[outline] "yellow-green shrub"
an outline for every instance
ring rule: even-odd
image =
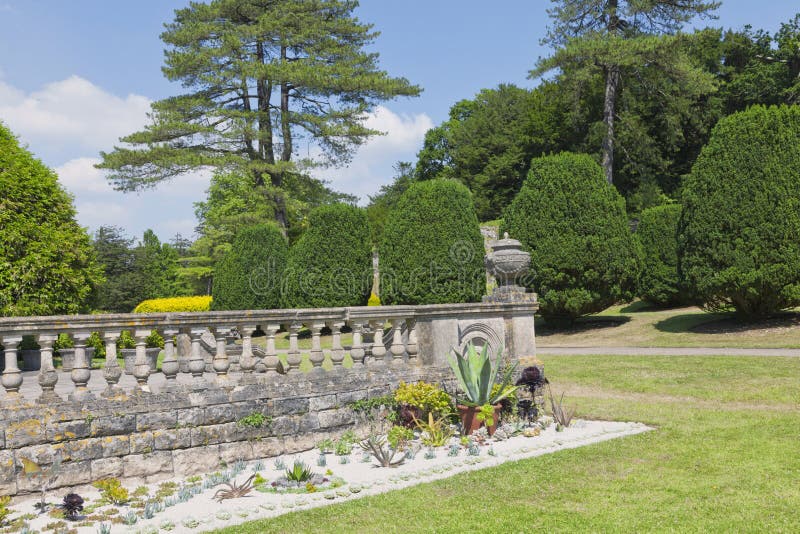
[[[368,306],[379,306],[381,305],[381,301],[378,295],[372,292],[368,300]]]
[[[134,313],[155,313],[178,312],[196,312],[209,311],[211,307],[212,296],[192,296],[190,297],[180,297],[151,299],[143,301],[134,309]]]
[[[394,393],[395,400],[400,404],[404,404],[420,409],[424,414],[431,413],[439,416],[448,414],[452,412],[451,399],[447,393],[434,384],[424,382],[410,383],[406,383],[401,381]]]

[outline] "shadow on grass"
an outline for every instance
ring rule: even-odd
[[[794,312],[787,312],[762,320],[746,322],[740,320],[733,315],[709,313],[695,313],[676,315],[655,323],[655,328],[660,331],[670,333],[722,334],[742,333],[757,330],[767,330],[771,329],[778,330],[800,326],[800,313]]]
[[[614,316],[593,316],[578,318],[572,325],[564,327],[554,327],[541,318],[537,318],[536,325],[536,336],[545,336],[564,334],[573,334],[602,329],[619,327],[631,320],[630,317],[619,315]]]

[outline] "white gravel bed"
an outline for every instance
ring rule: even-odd
[[[436,449],[436,458],[425,458],[426,447],[421,448],[414,458],[395,468],[378,468],[374,461],[363,463],[363,453],[358,446],[354,447],[348,464],[341,464],[338,456],[328,453],[326,467],[316,466],[320,454],[318,449],[282,457],[287,467],[291,467],[295,460],[301,460],[318,474],[323,474],[329,469],[334,474],[326,475],[329,479],[342,478],[345,484],[334,489],[321,489],[315,493],[261,492],[254,489],[247,497],[219,502],[213,499],[214,493],[224,485],[202,491],[187,501],[167,508],[149,520],[139,519],[135,525],[112,524],[111,533],[154,533],[159,532],[194,533],[207,531],[314,507],[322,506],[386,492],[453,476],[458,473],[491,467],[505,463],[645,432],[653,429],[640,423],[575,420],[571,426],[557,433],[553,424],[534,437],[516,436],[505,441],[483,444],[479,456],[470,456],[462,447],[457,457],[448,456],[449,446]],[[275,470],[274,459],[263,459],[263,467],[258,473],[270,482],[283,474],[283,470]],[[21,513],[35,513],[34,504],[37,498],[33,498],[13,505],[16,517]],[[42,532],[44,526],[57,520],[45,515],[29,521],[30,529]],[[251,461],[234,479],[239,483],[244,482],[253,472],[255,461]],[[76,528],[80,534],[99,532],[99,523]],[[99,493],[95,491],[82,494],[88,505],[99,498]],[[60,502],[63,492],[54,491],[48,495],[48,502]],[[121,516],[131,511],[126,506],[119,506]],[[151,495],[156,493],[158,483],[149,485]],[[73,529],[76,524],[68,521],[68,526]],[[175,479],[175,483],[182,484],[184,479]],[[491,447],[494,455],[488,454]]]

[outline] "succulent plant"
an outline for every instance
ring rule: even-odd
[[[372,435],[360,443],[360,447],[364,450],[368,452],[377,460],[381,467],[396,467],[402,464],[405,460],[405,455],[401,454],[398,460],[397,456],[398,452],[385,445],[386,441],[385,437]]]
[[[325,467],[327,464],[327,457],[325,453],[321,452],[317,460],[317,466],[321,467]]]
[[[493,392],[493,388],[497,377],[501,351],[498,351],[497,357],[493,362],[490,356],[488,344],[484,345],[480,352],[476,348],[470,341],[466,349],[466,354],[460,355],[455,352],[448,357],[448,361],[464,393],[466,403],[473,406],[494,405],[516,391],[517,386],[510,386],[510,375],[505,379],[503,384]]]
[[[273,465],[274,465],[274,469],[279,471],[282,470],[286,469],[285,461],[284,461],[282,457],[279,457],[274,460]]]
[[[310,480],[314,475],[313,471],[303,462],[299,460],[296,460],[291,469],[286,468],[285,475],[287,480],[294,482],[305,482]]]
[[[229,512],[225,511],[218,511],[215,516],[217,519],[225,521],[230,520],[232,516]]]
[[[193,529],[199,527],[200,523],[197,519],[193,518],[187,518],[182,521],[183,526],[187,528]]]
[[[136,524],[138,520],[138,515],[134,512],[130,512],[120,517],[122,518],[123,523],[130,526]]]
[[[99,523],[97,527],[97,534],[111,534],[111,524],[109,523]]]
[[[61,507],[63,509],[65,518],[71,520],[75,520],[78,518],[78,514],[83,510],[84,499],[79,495],[75,493],[68,493],[63,499]]]
[[[238,485],[234,482],[230,483],[225,483],[228,489],[218,489],[213,498],[219,502],[224,500],[244,497],[252,491],[253,487],[252,482],[256,475],[254,473],[240,485]]]
[[[455,457],[459,455],[460,447],[456,444],[452,444],[449,448],[448,453],[448,457]]]
[[[159,528],[162,530],[169,531],[174,530],[175,526],[175,523],[169,520],[164,520],[160,523]]]

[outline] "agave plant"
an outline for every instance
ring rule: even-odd
[[[313,470],[300,460],[294,462],[292,468],[286,468],[285,475],[288,480],[294,482],[305,482],[310,480],[314,475]]]
[[[495,405],[518,388],[510,385],[510,373],[506,373],[500,388],[493,393],[493,387],[497,378],[499,364],[502,349],[498,350],[497,358],[493,362],[489,354],[489,347],[486,343],[480,351],[470,342],[467,346],[465,355],[460,355],[455,351],[449,356],[448,361],[456,376],[465,395],[464,403],[473,406]]]

